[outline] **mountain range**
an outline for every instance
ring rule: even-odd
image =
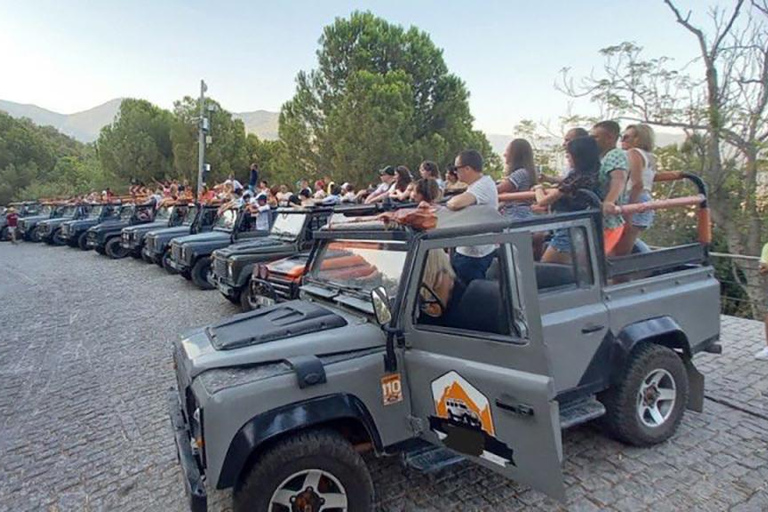
[[[82,142],[92,142],[96,140],[102,127],[112,122],[119,109],[122,99],[118,98],[87,110],[71,114],[62,114],[48,110],[32,104],[22,104],[4,100],[0,100],[0,109],[17,118],[25,117],[42,126],[50,125],[62,132]],[[273,140],[278,139],[278,123],[279,113],[265,110],[258,110],[250,112],[233,113],[233,117],[243,120],[247,133],[253,133],[262,139]],[[489,141],[496,152],[502,155],[508,142],[514,138],[510,135],[496,134],[487,134]],[[684,139],[683,134],[657,131],[656,136],[658,146],[681,143]],[[545,145],[560,144],[559,140],[553,138],[545,140]]]
[[[70,114],[62,114],[31,104],[22,104],[4,100],[0,100],[0,109],[15,118],[27,117],[36,124],[43,126],[52,126],[64,133],[84,143],[96,141],[102,127],[113,122],[123,98],[117,98],[87,110]],[[255,133],[259,138],[273,140],[278,138],[278,123],[279,113],[262,110],[258,110],[250,112],[233,113],[233,117],[243,120],[247,133]]]

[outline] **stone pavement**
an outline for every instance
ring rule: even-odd
[[[25,244],[16,247],[0,245],[0,511],[56,510],[185,511],[186,504],[163,393],[174,383],[169,343],[182,331],[237,312],[218,292],[203,292],[153,266],[130,259],[115,262],[90,252]],[[431,478],[404,470],[396,458],[369,461],[382,511],[441,510],[580,510],[651,511],[711,510],[768,511],[768,364],[750,358],[763,342],[762,324],[723,316],[723,356],[699,355],[695,361],[708,379],[704,414],[688,413],[675,437],[665,444],[649,449],[628,448],[602,435],[595,426],[587,425],[563,433],[568,501],[565,506],[479,467],[464,462]],[[224,511],[232,508],[229,491],[212,493],[212,510]]]

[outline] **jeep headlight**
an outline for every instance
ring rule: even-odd
[[[235,261],[233,260],[229,260],[227,264],[228,274],[229,279],[232,280],[234,279],[234,271]]]
[[[186,246],[182,246],[181,250],[182,260],[186,260],[187,258],[188,253],[188,249]]]

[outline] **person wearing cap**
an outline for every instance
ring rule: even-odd
[[[267,202],[268,198],[265,193],[259,193],[251,202],[250,212],[256,215],[256,231],[264,231],[268,232],[270,230],[271,220],[271,209]]]
[[[357,195],[354,190],[354,186],[346,181],[341,188],[342,192],[342,196],[341,201],[344,203],[355,203],[357,200]]]
[[[15,245],[17,244],[16,234],[18,222],[18,215],[15,207],[11,206],[8,209],[6,213],[6,217],[8,232],[12,244]]]
[[[394,167],[390,166],[387,166],[380,170],[379,174],[381,182],[378,186],[365,200],[365,204],[369,204],[384,200],[388,195],[390,191],[394,188],[396,180],[396,172]]]

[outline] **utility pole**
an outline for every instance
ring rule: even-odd
[[[205,104],[205,93],[207,89],[205,82],[201,79],[200,88],[200,96],[199,100],[200,108],[200,113],[198,127],[199,127],[198,148],[198,172],[197,197],[200,198],[202,194],[205,165],[205,154],[206,134],[209,128],[208,119],[204,116],[206,115]]]

